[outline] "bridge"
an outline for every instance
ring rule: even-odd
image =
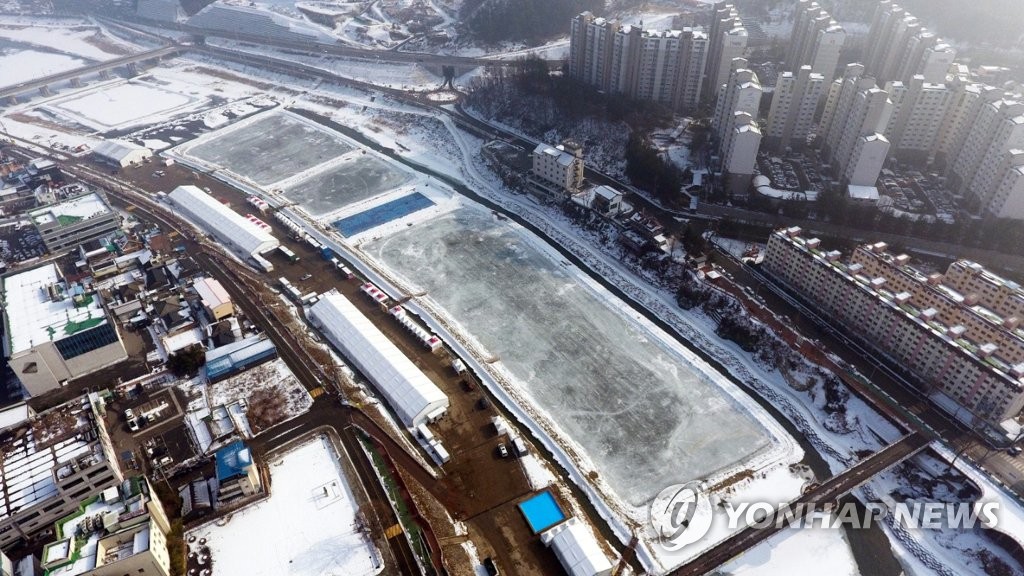
[[[769,526],[763,528],[749,527],[742,529],[673,572],[671,576],[699,576],[710,572],[802,519],[811,510],[822,505],[835,502],[886,469],[910,458],[926,448],[930,442],[929,438],[920,432],[913,432],[834,477],[808,491],[795,500],[781,521],[772,520]]]
[[[17,95],[36,90],[48,95],[48,85],[70,80],[75,84],[81,77],[93,74],[103,74],[115,68],[126,67],[132,73],[138,63],[177,55],[187,49],[187,47],[176,45],[171,45],[152,50],[92,64],[75,69],[50,75],[45,77],[0,89],[0,100],[10,100],[15,99]]]

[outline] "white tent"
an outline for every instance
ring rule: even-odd
[[[142,162],[147,158],[153,157],[152,151],[147,148],[140,146],[130,142],[115,140],[105,140],[94,147],[92,152],[105,162],[124,168],[133,164],[137,164]]]
[[[168,197],[188,218],[219,239],[228,243],[243,254],[254,255],[262,254],[279,246],[279,241],[264,228],[227,207],[215,198],[196,186],[187,185],[177,187]]]
[[[423,423],[447,409],[450,404],[445,394],[418,368],[365,316],[348,300],[336,290],[321,295],[319,301],[310,308],[309,316],[334,345],[369,378],[397,413],[405,425],[411,428]]]
[[[611,574],[612,565],[602,550],[590,529],[575,518],[571,518],[567,521],[549,529],[541,535],[541,539],[548,547],[552,548],[567,573],[571,576],[605,576]]]

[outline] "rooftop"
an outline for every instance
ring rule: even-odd
[[[223,482],[241,476],[245,476],[249,467],[253,465],[252,455],[249,449],[243,442],[239,440],[227,446],[216,452],[215,458],[216,462],[216,472],[218,481]]]
[[[110,213],[110,209],[100,196],[95,193],[90,193],[56,204],[45,207],[31,212],[30,216],[35,224],[44,226],[51,225],[55,223],[62,227],[72,225],[84,220]]]
[[[54,262],[5,277],[2,285],[8,341],[12,355],[48,341],[57,341],[106,322],[106,316],[97,296],[84,293],[79,285],[66,285]]]
[[[226,303],[231,303],[231,298],[220,282],[215,279],[209,278],[202,278],[196,280],[193,287],[199,295],[204,305],[212,309]]]
[[[0,466],[0,519],[32,506],[57,495],[57,481],[73,473],[75,468],[86,468],[105,459],[102,449],[96,442],[87,440],[93,433],[95,427],[91,409],[79,403],[71,403],[41,414],[30,424],[0,434],[0,452],[3,456]],[[82,403],[89,404],[84,398]]]
[[[131,557],[150,549],[150,526],[147,505],[149,498],[143,491],[144,481],[139,478],[127,479],[120,487],[113,487],[82,502],[78,512],[59,520],[55,526],[58,540],[47,545],[42,552],[42,565],[47,569],[46,576],[77,576]]]

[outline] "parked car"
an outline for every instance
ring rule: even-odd
[[[498,452],[501,458],[507,458],[509,454],[509,452],[505,444],[501,442],[498,446]]]
[[[310,273],[307,273],[300,277],[300,281],[304,281],[308,280],[314,276]]]

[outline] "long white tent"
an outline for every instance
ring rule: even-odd
[[[449,403],[447,396],[418,368],[365,316],[347,299],[335,290],[322,294],[317,303],[310,308],[309,315],[313,322],[327,337],[377,388],[408,427],[414,427],[447,410]]]
[[[541,535],[541,540],[554,551],[569,576],[603,576],[610,575],[613,567],[589,528],[581,523],[575,517],[550,529]]]
[[[169,199],[190,219],[221,240],[231,244],[236,249],[244,254],[255,256],[262,254],[279,246],[278,240],[264,228],[234,211],[203,190],[193,185],[179,186],[169,194]]]

